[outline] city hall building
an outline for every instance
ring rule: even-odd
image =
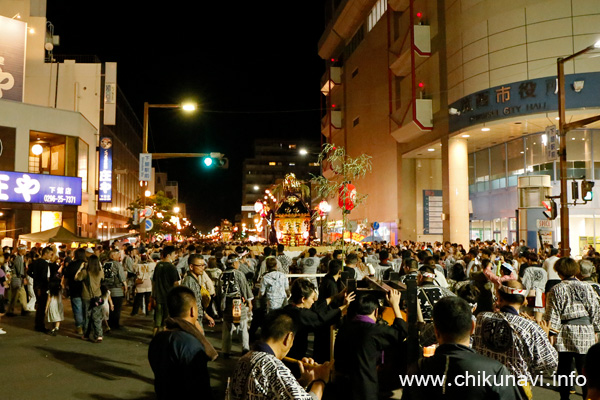
[[[394,243],[403,240],[436,241],[447,240],[467,245],[470,239],[515,241],[524,238],[532,248],[540,245],[526,232],[544,228],[543,241],[556,245],[560,240],[560,217],[550,223],[543,217],[527,222],[522,217],[523,199],[518,187],[520,177],[544,175],[544,193],[555,196],[559,194],[558,128],[557,57],[567,57],[600,41],[600,2],[592,0],[532,0],[524,2],[509,2],[490,0],[370,0],[331,0],[326,3],[326,28],[319,42],[319,54],[328,65],[321,81],[323,104],[322,133],[328,141],[345,147],[351,157],[364,153],[373,157],[373,172],[355,183],[358,192],[369,194],[368,201],[351,212],[350,219],[363,228],[378,221],[380,227],[376,234]],[[566,123],[600,114],[600,50],[592,50],[565,64],[565,85]],[[569,132],[566,138],[568,178],[600,180],[600,124],[594,123]],[[570,207],[570,248],[575,256],[585,245],[600,245],[599,195],[591,201]],[[341,220],[340,212],[334,208],[330,220]],[[536,206],[541,209],[544,196],[538,196]]]

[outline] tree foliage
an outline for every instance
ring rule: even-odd
[[[153,233],[172,234],[177,232],[177,227],[171,222],[171,218],[178,215],[172,211],[176,204],[175,199],[169,198],[161,190],[154,195],[146,198],[146,207],[152,207],[154,212],[151,218],[154,225],[154,228],[149,233]],[[132,216],[134,211],[136,209],[142,210],[144,207],[142,199],[138,199],[134,202],[130,203],[127,209],[131,211]],[[129,226],[136,228],[140,224],[134,224],[133,216],[128,221]]]
[[[323,199],[337,198],[339,196],[344,198],[348,195],[347,190],[347,183],[351,183],[366,176],[366,174],[372,171],[372,157],[366,154],[362,154],[354,158],[347,155],[345,148],[339,147],[332,143],[328,143],[324,145],[319,157],[319,162],[324,166],[329,166],[334,174],[333,178],[329,179],[324,176],[313,176],[312,181],[318,196]],[[357,192],[354,201],[355,207],[363,203],[367,198],[369,194],[362,194]],[[349,212],[342,208],[343,224],[343,231],[347,230]],[[339,242],[343,252],[345,249],[344,242],[342,238]],[[318,215],[315,213],[314,218]]]
[[[328,143],[323,146],[323,150],[319,155],[319,161],[322,165],[326,164],[330,166],[335,175],[334,179],[328,179],[324,176],[313,176],[312,181],[315,185],[318,197],[325,199],[333,198],[341,192],[342,196],[347,195],[346,190],[345,183],[350,183],[366,176],[372,169],[372,157],[368,155],[364,154],[354,158],[348,156],[344,148],[336,146]],[[362,204],[367,198],[369,194],[362,194],[357,192],[355,201],[354,202],[355,206]]]

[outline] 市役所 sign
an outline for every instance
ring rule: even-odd
[[[0,171],[0,202],[34,203],[39,204],[74,205],[81,205],[82,193],[81,178],[51,175],[25,173]]]

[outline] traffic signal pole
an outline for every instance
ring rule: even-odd
[[[600,115],[595,116],[576,121],[570,123],[566,123],[565,101],[565,83],[564,64],[578,56],[597,48],[593,45],[565,58],[557,58],[557,70],[559,129],[560,144],[559,151],[560,183],[560,219],[561,242],[560,251],[561,257],[569,257],[571,252],[570,250],[569,211],[568,207],[567,162],[567,156],[566,145],[567,133],[571,130],[580,128],[586,125],[600,120]]]

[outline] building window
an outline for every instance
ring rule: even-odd
[[[475,170],[476,188],[477,192],[481,192],[490,190],[489,184],[490,176],[490,166],[489,149],[485,149],[475,153]]]
[[[289,166],[294,166],[297,164],[293,163],[289,163]]]
[[[28,172],[33,173],[40,173],[40,157],[38,156],[30,156],[29,159],[29,168]]]
[[[295,144],[291,144],[287,147],[289,147],[289,149],[296,149],[297,145]]]
[[[356,49],[362,41],[364,38],[364,25],[361,25],[346,47],[345,49],[344,56],[345,59],[349,59],[351,55]]]
[[[355,127],[359,124],[360,120],[359,122],[359,117],[356,117],[353,121],[353,127]]]
[[[269,162],[269,166],[275,166],[278,164],[275,162]]]
[[[506,176],[507,166],[506,151],[505,144],[501,144],[490,148],[490,169],[491,189],[497,189],[506,187]]]
[[[386,10],[387,4],[387,0],[378,0],[373,8],[370,13],[367,22],[367,31],[370,31],[382,17]]]

